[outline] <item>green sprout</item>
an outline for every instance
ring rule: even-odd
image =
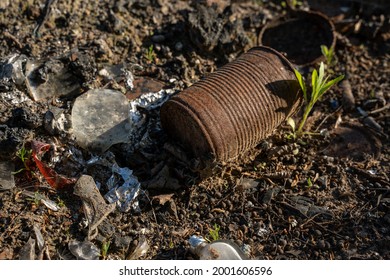
[[[101,250],[101,254],[104,260],[105,258],[106,260],[108,250],[109,250],[110,245],[110,241],[104,241],[102,244]]]
[[[294,141],[296,138],[296,125],[294,119],[293,120],[290,116],[287,120],[287,122],[290,126],[292,130],[292,132],[288,133],[285,137],[289,140],[293,139]]]
[[[38,191],[37,191],[33,193],[35,194],[34,195],[30,197],[27,197],[26,200],[30,201],[37,206],[38,206],[42,203],[41,202],[42,197]]]
[[[215,241],[220,239],[219,235],[220,227],[219,225],[215,224],[214,223],[214,228],[209,230],[209,238],[206,238],[206,240],[211,241]]]
[[[27,150],[24,145],[16,152],[16,156],[22,161],[24,167],[15,172],[13,172],[14,175],[19,173],[25,170],[30,171],[30,169],[28,165],[28,162],[31,158],[32,150]]]
[[[261,6],[263,5],[263,1],[261,0],[253,0],[253,3],[258,5]]]
[[[309,176],[307,179],[307,187],[310,188],[314,185],[313,184]]]
[[[175,245],[173,241],[172,242],[172,238],[169,243],[169,248],[172,249],[176,246]]]
[[[151,62],[155,60],[156,55],[154,51],[153,45],[150,45],[146,52],[144,56],[145,57],[147,61]]]
[[[287,8],[287,5],[291,5],[289,6],[294,9],[303,4],[302,1],[294,0],[285,0],[287,1],[283,1],[282,0],[281,5],[283,8]]]
[[[324,56],[326,59],[327,66],[331,66],[333,64],[334,60],[334,47],[329,48],[325,45],[321,45],[321,51]]]
[[[325,76],[324,64],[321,62],[318,73],[315,68],[312,73],[312,91],[309,97],[308,94],[305,83],[302,76],[298,70],[294,69],[295,74],[297,78],[302,91],[303,92],[304,100],[306,104],[304,111],[303,116],[298,127],[297,133],[298,137],[302,135],[302,131],[308,117],[312,109],[315,104],[324,94],[327,91],[334,85],[336,84],[344,78],[344,75],[341,75],[334,79],[328,81],[329,76]]]
[[[65,204],[64,200],[60,199],[62,198],[57,197],[57,205],[61,208],[65,207]]]

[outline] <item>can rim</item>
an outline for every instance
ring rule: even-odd
[[[291,68],[289,70],[293,71],[294,73],[295,68],[293,65],[293,63],[289,61],[287,57],[280,52],[271,47],[260,45],[262,46],[259,46],[253,47],[246,52],[244,53],[247,53],[252,50],[266,50],[276,55]]]

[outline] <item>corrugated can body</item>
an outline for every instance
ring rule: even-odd
[[[166,102],[161,109],[161,118],[162,126],[170,137],[182,143],[185,148],[190,149],[195,157],[202,158],[212,158],[218,161],[225,161],[233,159],[243,152],[257,145],[259,141],[267,136],[278,126],[297,110],[302,100],[302,95],[299,89],[299,85],[294,73],[293,68],[286,58],[273,49],[265,47],[254,47],[234,61],[225,65],[199,82],[186,89]]]

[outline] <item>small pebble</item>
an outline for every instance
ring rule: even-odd
[[[324,240],[320,239],[322,240],[318,240],[317,243],[317,247],[320,249],[325,249],[326,248],[326,244]]]
[[[280,245],[284,247],[287,245],[287,241],[285,239],[281,239],[280,241]]]
[[[163,35],[156,35],[152,36],[152,41],[156,43],[161,43],[165,41],[165,36]]]
[[[334,99],[330,100],[330,105],[331,109],[335,110],[339,107],[339,103],[337,99]]]
[[[178,51],[182,51],[183,49],[183,44],[181,42],[177,42],[175,45],[175,50]]]

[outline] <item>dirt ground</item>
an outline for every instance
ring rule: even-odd
[[[75,98],[90,89],[106,88],[120,90],[132,101],[144,93],[168,89],[176,94],[258,44],[258,35],[266,24],[281,15],[291,12],[282,1],[223,0],[191,1],[145,0],[95,1],[71,0],[38,0],[14,1],[2,0],[0,6],[0,164],[0,259],[76,259],[74,248],[79,249],[82,241],[89,240],[86,258],[115,259],[198,259],[190,249],[189,238],[193,235],[234,241],[252,259],[390,259],[389,103],[390,95],[390,7],[387,1],[328,1],[314,0],[298,2],[295,9],[319,11],[331,18],[336,30],[335,62],[329,69],[334,76],[344,74],[344,81],[330,90],[314,107],[305,128],[312,133],[297,139],[288,138],[291,128],[286,122],[257,146],[233,161],[218,164],[212,171],[195,169],[190,155],[176,146],[161,128],[159,122],[159,107],[141,110],[145,121],[132,142],[113,145],[107,152],[99,154],[79,146],[72,134],[70,119]],[[140,183],[139,195],[134,199],[139,203],[126,212],[107,208],[92,237],[82,194],[74,193],[74,183],[82,174],[91,175],[100,188],[95,197],[108,193],[108,181],[116,164],[120,170],[132,170]],[[29,62],[37,63],[48,62],[41,69],[39,79],[56,74],[57,65],[66,69],[58,83],[42,90],[46,97],[34,100],[24,78]],[[126,77],[117,80],[107,78],[101,70],[117,64],[134,76],[134,91],[126,87]],[[28,151],[40,142],[48,144],[46,153],[34,161]],[[15,60],[20,61],[19,73],[14,67],[12,79],[7,78],[7,67]],[[298,67],[310,84],[310,71],[319,64]],[[4,183],[13,176],[16,185],[8,188]],[[56,174],[55,189],[46,179]],[[294,117],[297,123],[303,114],[301,110]],[[27,151],[26,160],[21,160],[22,150]],[[72,94],[57,96],[62,90]],[[44,164],[47,169],[38,169],[39,163]]]

